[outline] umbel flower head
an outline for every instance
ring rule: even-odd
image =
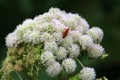
[[[48,66],[54,63],[55,63],[55,59],[53,54],[51,52],[47,51],[48,52],[43,53],[40,58],[42,62],[42,64],[45,64],[43,65]]]
[[[26,19],[23,23],[18,25],[14,31],[6,36],[6,45],[8,48],[7,57],[3,63],[1,71],[3,72],[2,80],[3,79],[11,79],[10,74],[10,71],[19,70],[19,71],[26,70],[27,72],[26,74],[30,77],[35,77],[39,73],[36,73],[34,69],[35,69],[34,66],[37,66],[37,70],[40,70],[36,72],[38,72],[42,69],[41,66],[46,68],[46,72],[52,77],[54,77],[60,74],[62,70],[65,70],[69,75],[69,73],[73,73],[76,69],[77,65],[75,59],[79,57],[80,54],[82,54],[81,51],[86,51],[88,52],[88,56],[95,58],[96,58],[100,57],[103,53],[104,52],[104,48],[100,45],[100,41],[101,43],[103,36],[103,30],[97,27],[90,28],[90,26],[86,20],[84,18],[77,14],[72,13],[68,13],[57,8],[50,8],[49,11],[41,15],[36,16],[34,19]],[[91,80],[95,78],[94,70],[91,68],[84,68],[81,72],[82,78],[84,80]],[[10,70],[6,69],[7,63],[11,64],[12,65],[12,69]],[[9,72],[5,72],[8,70]],[[6,59],[10,58],[9,59],[9,60]],[[20,62],[20,64],[17,63]]]
[[[63,60],[62,64],[68,74],[69,73],[74,72],[76,68],[76,63],[73,59],[69,58],[64,60]]]
[[[92,44],[94,45],[90,45],[88,49],[88,55],[93,58],[97,58],[101,56],[102,56],[102,55],[104,52],[104,48],[98,44]]]
[[[60,75],[60,73],[62,69],[61,63],[60,65],[58,62],[55,62],[55,63],[47,67],[46,71],[48,74],[49,75],[52,77],[57,76],[59,73]]]
[[[80,78],[83,80],[94,80],[96,78],[96,74],[94,68],[86,67],[84,67],[80,72]]]
[[[90,29],[87,31],[87,34],[91,37],[92,37],[95,42],[101,42],[103,38],[103,33],[102,29],[101,29],[97,27],[94,27]]]

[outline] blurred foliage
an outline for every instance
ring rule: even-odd
[[[1,68],[1,63],[4,59],[6,55],[7,48],[5,46],[5,39],[4,39],[6,35],[14,30],[16,26],[17,25],[21,23],[27,18],[32,18],[47,11],[51,7],[57,7],[66,11],[69,12],[77,13],[81,15],[87,20],[91,27],[92,26],[98,26],[103,29],[105,34],[104,39],[102,43],[103,46],[105,47],[106,53],[110,54],[106,59],[100,60],[99,59],[95,60],[84,60],[83,63],[95,67],[97,73],[97,77],[101,77],[104,75],[110,80],[120,80],[120,39],[120,0],[0,0],[0,27],[1,25],[0,34],[0,66]]]

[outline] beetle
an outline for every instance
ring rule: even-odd
[[[68,35],[69,29],[70,28],[65,28],[63,34],[62,38],[64,38]]]

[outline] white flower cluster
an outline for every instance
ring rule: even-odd
[[[103,38],[103,32],[100,28],[96,27],[91,28],[88,32],[87,30],[87,34],[91,37],[92,37],[92,39],[96,42],[101,42]]]
[[[64,60],[63,60],[62,64],[66,71],[66,72],[70,73],[75,71],[76,67],[76,61],[75,63],[74,59],[69,58]]]
[[[44,64],[47,68],[46,70],[49,76],[53,77],[57,75],[61,72],[62,68],[66,70],[66,72],[70,73],[75,71],[77,64],[76,66],[76,61],[73,59],[76,58],[80,55],[82,49],[87,51],[89,56],[93,58],[95,58],[99,57],[103,54],[104,50],[101,45],[97,43],[102,41],[103,36],[103,32],[100,28],[96,27],[90,28],[89,25],[86,20],[77,14],[67,13],[64,11],[59,10],[61,9],[56,8],[52,8],[46,13],[45,13],[42,15],[37,16],[33,19],[29,19],[25,20],[22,24],[18,25],[14,32],[9,34],[8,35],[6,38],[6,43],[7,47],[12,47],[16,46],[20,43],[24,42],[25,43],[32,43],[33,45],[35,44],[42,43],[40,42],[44,43],[44,47],[43,52],[40,58],[43,65]],[[92,78],[88,79],[91,80],[92,80]],[[81,73],[85,73],[84,71]],[[86,73],[88,71],[87,69]],[[91,72],[90,75],[92,74]],[[84,78],[83,80],[85,80]]]
[[[52,77],[56,76],[61,72],[62,68],[63,67],[59,64],[61,63],[56,62],[55,63],[47,67],[46,71],[48,74],[49,75]]]
[[[80,78],[83,80],[95,80],[96,76],[96,74],[94,68],[84,67],[80,72]]]
[[[54,55],[50,52],[44,52],[41,56],[42,65],[43,63],[45,66],[49,66],[54,63],[55,63]]]

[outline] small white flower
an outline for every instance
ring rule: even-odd
[[[50,8],[48,13],[49,13],[53,14],[55,19],[59,19],[58,20],[62,18],[62,15],[66,14],[65,11],[62,11],[58,8]]]
[[[46,71],[49,76],[50,74],[50,77],[54,77],[60,74],[60,73],[62,69],[61,65],[59,64],[61,63],[56,62],[52,64],[46,68]]]
[[[49,13],[44,13],[42,16],[41,22],[43,23],[48,22],[52,22],[50,21],[56,17],[52,14],[50,13]]]
[[[72,30],[75,30],[78,25],[79,27],[79,24],[80,20],[79,22],[80,18],[78,14],[67,13],[69,14],[65,14],[62,19],[62,23],[64,24]]]
[[[26,19],[23,23],[23,24],[17,26],[16,30],[15,30],[17,35],[21,36],[19,37],[23,37],[23,36],[26,32],[28,30],[33,30],[33,28],[35,28],[37,24],[36,23],[34,20],[30,19]]]
[[[54,27],[55,27],[55,31],[57,32],[61,32],[66,28],[68,28],[64,25],[66,24],[61,23],[59,20],[55,19],[54,19],[51,21]]]
[[[68,46],[68,49],[70,53],[69,54],[70,57],[75,58],[73,57],[78,57],[80,53],[80,48],[77,44],[73,44],[70,46]]]
[[[80,72],[79,76],[80,74],[80,79],[85,80],[94,80],[96,78],[96,74],[94,68],[84,67]]]
[[[81,28],[82,32],[83,33],[84,33],[89,30],[89,25],[87,21],[83,18],[81,16],[80,23],[79,27],[83,27]]]
[[[56,57],[57,60],[61,60],[67,57],[67,50],[63,47],[59,47],[58,50],[59,51],[55,53]]]
[[[53,8],[53,7],[49,9],[49,13],[55,14],[54,13],[60,12],[62,11],[58,8]]]
[[[63,41],[62,34],[63,33],[57,32],[56,32],[52,34],[54,42],[55,40],[57,44],[59,44]]]
[[[57,52],[58,48],[58,47],[55,41],[51,41],[47,42],[47,40],[44,44],[44,50],[47,51],[47,50],[52,52],[53,53]]]
[[[86,35],[81,35],[83,36],[79,39],[82,39],[78,42],[81,44],[82,48],[82,50],[85,50],[89,45],[93,44],[93,40],[90,36]]]
[[[33,23],[33,20],[31,19],[26,19],[23,23],[23,25],[29,25]]]
[[[18,25],[15,31],[17,32],[15,33],[21,37],[23,37],[23,35],[26,31],[27,30],[25,26],[21,25]]]
[[[35,16],[33,20],[37,23],[39,23],[39,20],[40,22],[42,18],[42,14]]]
[[[84,31],[83,32],[83,27],[79,25],[78,28],[77,26],[75,30],[81,33],[82,35]]]
[[[58,8],[53,8],[53,7],[49,9],[49,13],[53,14],[57,14],[61,16],[61,14],[65,14],[65,11],[61,10]]]
[[[25,34],[24,32],[23,38],[24,42],[29,43],[33,42],[31,43],[35,44],[39,43],[40,39],[40,35],[39,31],[35,30],[31,31],[32,30],[27,30]]]
[[[93,58],[97,58],[101,56],[104,52],[104,48],[98,44],[93,44],[89,46],[88,51],[88,55]]]
[[[75,29],[78,25],[78,21],[76,21],[76,20],[72,18],[68,18],[67,23],[66,21],[66,26],[68,26],[71,30],[75,30]]]
[[[53,54],[49,51],[47,51],[43,53],[40,58],[43,65],[44,64],[45,66],[49,66],[54,63],[55,63],[55,58]]]
[[[67,73],[71,73],[75,71],[76,69],[76,64],[75,60],[71,58],[68,58],[64,60],[63,59],[62,64],[65,69]]]
[[[87,34],[91,37],[92,37],[95,42],[101,42],[103,38],[103,34],[104,36],[102,29],[101,29],[97,27],[92,27],[94,28],[89,29],[89,31],[87,31]]]
[[[49,22],[44,22],[46,23],[36,24],[38,25],[34,28],[37,30],[41,32],[41,33],[46,32],[50,33],[48,32],[54,32],[55,30],[54,31],[54,26]]]
[[[42,42],[49,41],[52,39],[52,35],[47,32],[43,32],[45,33],[41,33],[40,38],[41,43]]]
[[[19,35],[18,37],[14,31],[13,33],[9,33],[5,39],[6,39],[6,46],[8,47],[12,47],[18,42],[19,38]]]
[[[73,38],[73,41],[77,43],[79,42],[79,40],[82,36],[82,34],[77,30],[73,31],[70,32],[70,33]]]

